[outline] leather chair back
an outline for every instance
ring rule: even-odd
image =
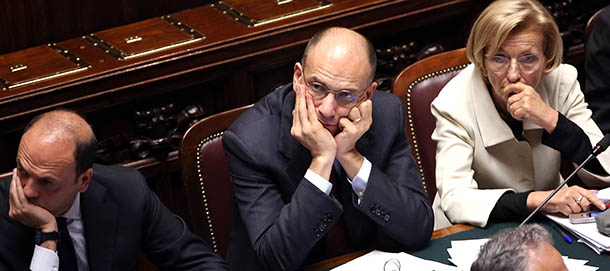
[[[179,151],[179,156],[183,182],[186,188],[187,203],[189,208],[191,223],[191,230],[196,234],[202,237],[215,252],[225,257],[230,239],[231,225],[231,207],[232,203],[230,177],[227,160],[222,144],[222,136],[224,132],[239,115],[253,105],[249,105],[213,115],[198,121],[187,130],[182,140]]]
[[[444,86],[455,76],[470,63],[465,54],[465,49],[463,48],[428,57],[413,64],[406,68],[397,75],[393,82],[393,93],[400,97],[406,108],[406,131],[412,150],[412,154],[417,163],[424,187],[431,203],[436,195],[435,167],[436,143],[430,138],[435,126],[435,118],[431,115],[430,104]]]

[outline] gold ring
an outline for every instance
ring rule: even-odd
[[[583,197],[581,194],[578,199],[576,199],[577,204],[580,204],[583,198]]]
[[[357,123],[362,120],[361,119],[360,117],[356,119],[355,118],[354,122]]]

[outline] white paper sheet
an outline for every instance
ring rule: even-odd
[[[409,270],[436,271],[455,271],[459,270],[455,267],[437,262],[423,259],[417,257],[406,253],[393,253],[383,252],[375,250],[338,267],[331,270],[334,271],[354,271],[363,270],[370,271],[368,270],[377,271],[375,270],[384,271],[393,271],[398,270],[405,271]],[[400,265],[400,269],[396,268]]]
[[[597,193],[597,197],[601,199],[609,199],[610,201],[610,188],[604,188],[606,189],[599,190]]]

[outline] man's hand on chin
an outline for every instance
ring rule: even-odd
[[[310,151],[312,156],[312,162],[309,169],[328,180],[330,178],[330,174],[337,150],[337,146],[335,140],[330,132],[322,125],[318,119],[311,96],[306,95],[305,91],[297,91],[296,96],[295,107],[293,111],[293,123],[290,134],[294,137]]]
[[[335,139],[337,146],[337,159],[345,170],[350,179],[354,178],[358,172],[364,159],[360,153],[355,149],[355,145],[365,132],[367,132],[372,124],[372,101],[368,99],[352,109],[347,117],[341,118],[339,121],[341,132],[336,135]]]
[[[36,229],[40,229],[45,232],[57,231],[57,224],[54,215],[47,210],[30,202],[25,195],[21,181],[15,168],[13,174],[12,181],[10,185],[9,202],[9,215],[11,218],[28,227]]]

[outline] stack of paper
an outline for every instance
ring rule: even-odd
[[[377,251],[373,251],[335,268],[331,271],[345,271],[372,270],[395,271],[405,270],[432,271],[469,271],[472,264],[477,258],[481,247],[489,240],[487,239],[474,239],[470,240],[451,241],[451,248],[446,249],[450,256],[449,260],[458,267],[455,267],[437,262],[423,259],[417,257],[406,253],[392,253]],[[599,269],[596,267],[584,265],[589,261],[586,260],[572,259],[562,255],[566,267],[571,271],[594,271]]]
[[[383,252],[375,250],[338,267],[331,271],[381,270],[386,271],[414,270],[431,271],[456,271],[459,270],[455,267],[436,262],[423,259],[417,257],[406,253],[393,253]]]
[[[451,246],[453,247],[447,249],[450,256],[449,260],[457,266],[459,270],[470,270],[471,265],[478,257],[480,249],[489,239],[473,239],[471,240],[451,241]],[[566,256],[562,256],[567,269],[573,271],[577,270],[590,271],[598,270],[598,267],[586,266],[587,260],[571,259]]]
[[[592,249],[597,253],[600,254],[604,251],[610,251],[610,237],[604,235],[600,233],[597,229],[596,223],[592,223],[574,224],[570,223],[569,218],[563,218],[551,215],[547,215],[547,217],[554,221],[580,239],[577,241],[584,243]]]
[[[610,251],[610,237],[602,234],[598,231],[596,223],[592,223],[574,224],[570,223],[569,218],[565,218],[559,217],[552,215],[547,215],[547,217],[554,221],[573,234],[579,238],[579,242],[581,242],[585,244],[599,254],[605,251]],[[603,199],[610,199],[610,187],[605,189],[601,190],[597,193],[598,198]]]
[[[469,270],[472,264],[478,257],[480,249],[489,239],[485,238],[483,239],[476,239],[456,241],[451,241],[451,248],[446,249],[451,257],[448,260],[457,266],[461,270]]]

